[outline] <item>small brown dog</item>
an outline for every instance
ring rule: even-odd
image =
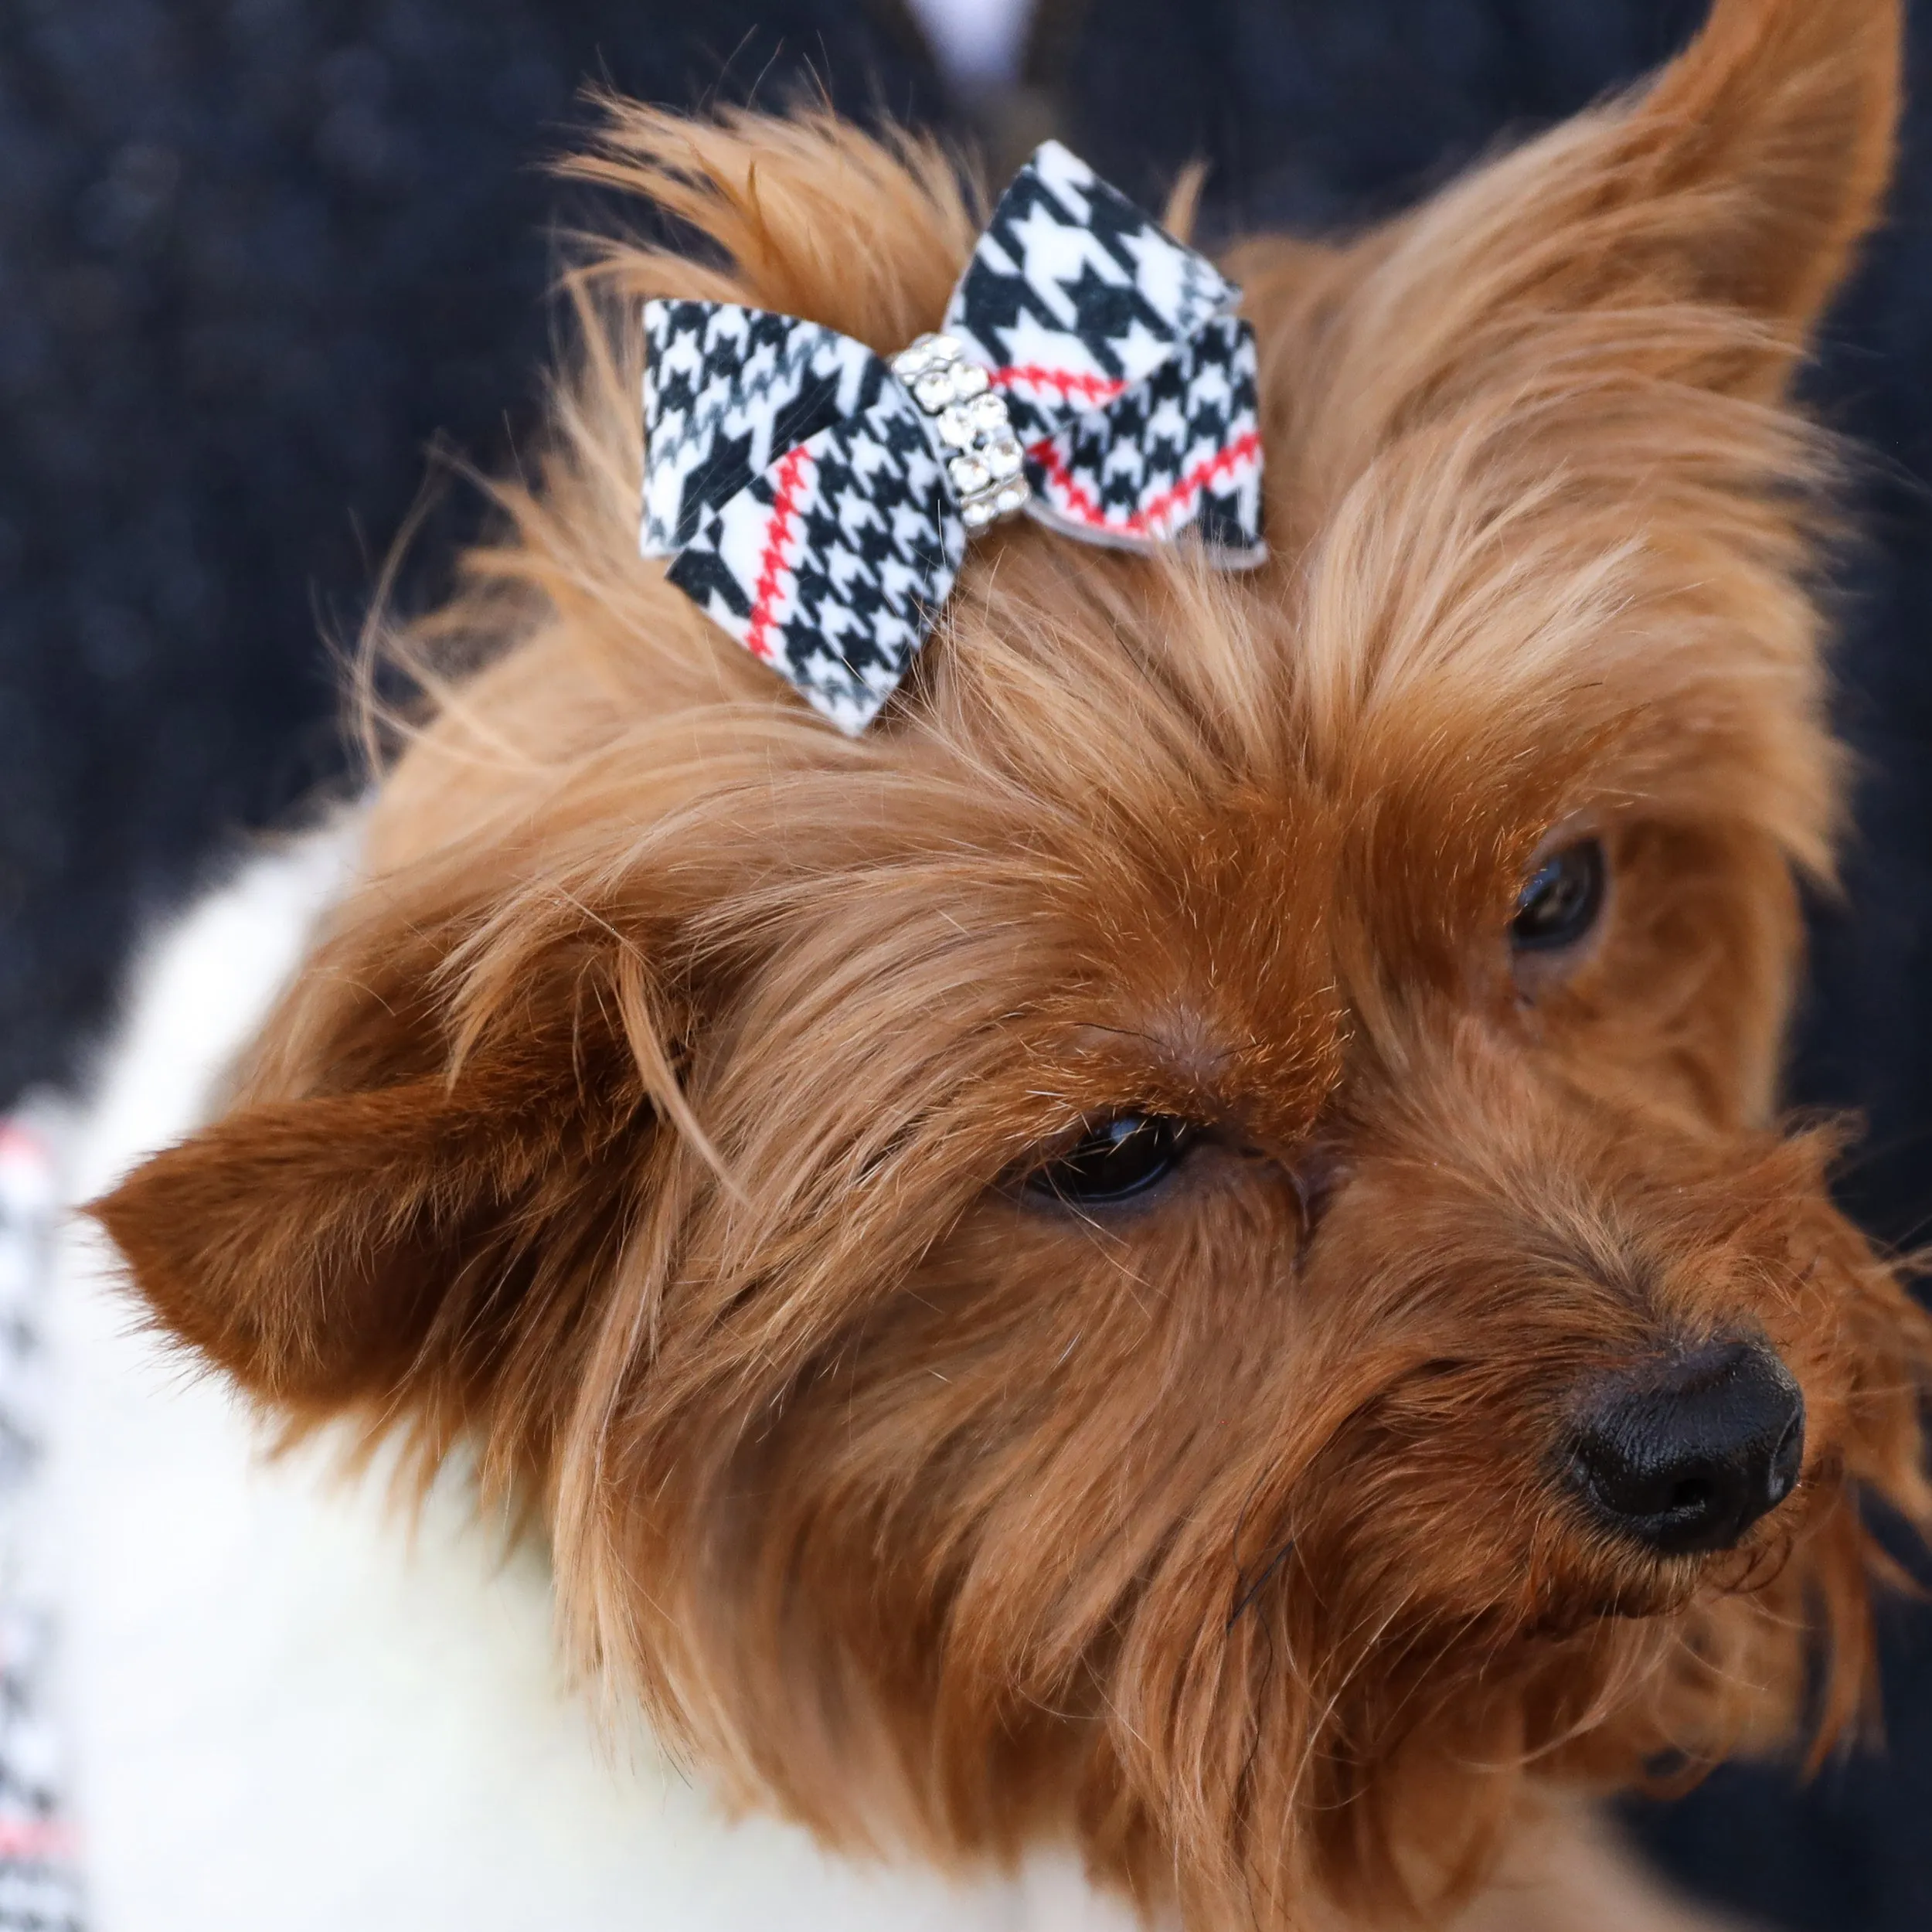
[[[893,1843],[950,1866],[1070,1835],[1095,1877],[1200,1928],[1440,1917],[1478,1886],[1548,1789],[1605,1790],[1807,1727],[1817,1749],[1846,1730],[1869,1691],[1864,1492],[1924,1520],[1918,1396],[1932,1349],[1926,1321],[1825,1194],[1829,1136],[1774,1128],[1774,1085],[1800,937],[1792,876],[1827,874],[1841,794],[1808,583],[1830,452],[1784,399],[1807,335],[1878,207],[1892,151],[1898,0],[1720,0],[1702,38],[1647,91],[1571,122],[1345,247],[1257,239],[1227,255],[1259,337],[1272,563],[1247,576],[1083,549],[1023,525],[989,539],[882,725],[855,741],[828,730],[637,556],[641,299],[675,294],[807,316],[890,353],[935,324],[979,226],[942,157],[816,120],[691,124],[625,110],[588,173],[649,196],[709,242],[696,258],[621,246],[577,284],[588,337],[541,487],[509,496],[514,531],[412,647],[434,702],[377,800],[366,863],[254,1052],[226,1117],[141,1168],[99,1208],[157,1320],[283,1419],[405,1434],[428,1470],[460,1442],[546,1526],[577,1653],[740,1799],[782,1809],[836,1845]]]

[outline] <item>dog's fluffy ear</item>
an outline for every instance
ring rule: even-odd
[[[583,1282],[618,1247],[663,1109],[648,1098],[631,1029],[657,1036],[633,954],[595,933],[523,936],[512,959],[493,962],[486,944],[390,920],[323,948],[273,1022],[238,1103],[224,1117],[134,1170],[92,1209],[123,1253],[136,1289],[159,1326],[297,1424],[354,1410],[375,1420],[403,1417],[437,1451],[466,1427],[520,1455],[541,1444],[559,1418],[540,1410],[570,1383],[568,1356],[583,1337]],[[393,942],[385,958],[374,944],[385,927]]]
[[[1693,293],[1760,316],[1799,338],[1809,331],[1845,272],[1855,247],[1875,221],[1891,173],[1900,100],[1903,29],[1900,0],[1719,0],[1702,33],[1650,90],[1606,158],[1639,196],[1674,205],[1672,221],[1657,238]]]
[[[1900,86],[1900,0],[1719,0],[1704,29],[1685,53],[1641,90],[1576,117],[1468,176],[1313,273],[1303,252],[1238,251],[1233,264],[1266,342],[1274,316],[1284,337],[1271,359],[1297,413],[1289,446],[1314,437],[1345,481],[1392,434],[1477,394],[1518,393],[1564,380],[1580,395],[1609,370],[1764,401],[1780,396],[1823,309],[1879,211],[1891,165]],[[1342,424],[1308,395],[1348,399]],[[1560,346],[1549,332],[1567,317],[1576,325]]]

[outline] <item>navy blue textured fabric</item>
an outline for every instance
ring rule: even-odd
[[[1209,162],[1210,209],[1224,224],[1332,228],[1400,207],[1495,144],[1503,134],[1553,121],[1667,56],[1703,16],[1703,0],[1077,0],[1074,26],[1056,55],[1056,89],[1066,111],[1063,137],[1131,196],[1154,202],[1182,164],[1198,156]]]
[[[929,115],[934,101],[929,65],[876,23],[867,0],[17,0],[0,4],[0,1098],[71,1070],[78,1044],[99,1022],[137,917],[180,893],[229,828],[269,822],[344,761],[335,726],[338,679],[323,631],[349,635],[423,479],[425,447],[437,437],[488,468],[502,468],[534,418],[556,226],[590,212],[545,175],[539,163],[569,145],[580,86],[600,77],[641,97],[687,104],[706,93],[777,100],[821,74],[843,108]],[[424,598],[475,505],[457,488],[416,546],[405,597]]]

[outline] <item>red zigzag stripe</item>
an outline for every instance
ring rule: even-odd
[[[1118,521],[1109,521],[1102,506],[1073,480],[1052,439],[1043,439],[1028,451],[1046,471],[1049,481],[1060,494],[1055,505],[1098,530],[1134,536],[1155,535],[1155,526],[1171,511],[1220,478],[1260,457],[1261,445],[1258,431],[1250,430],[1218,451],[1131,516]]]
[[[767,525],[752,607],[744,638],[747,648],[762,660],[770,662],[774,652],[769,634],[774,624],[774,609],[781,587],[781,574],[788,568],[785,550],[794,536],[798,504],[814,459],[802,444],[787,453],[777,466],[774,488],[774,500]]]
[[[1054,389],[1063,396],[1077,394],[1090,403],[1109,401],[1128,386],[1124,381],[1039,366],[1015,366],[990,371],[989,383],[998,388],[1025,387]]]

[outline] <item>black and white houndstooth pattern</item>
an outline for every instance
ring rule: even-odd
[[[42,1337],[44,1302],[50,1286],[56,1207],[53,1165],[38,1135],[21,1124],[0,1117],[0,1932],[81,1932],[83,1920],[75,1835],[64,1802],[64,1764],[49,1692],[55,1625],[23,1578],[24,1515],[34,1506],[43,1440],[49,1372]]]
[[[849,733],[863,730],[896,686],[952,587],[964,554],[965,530],[917,408],[900,393],[858,421],[834,423],[788,451],[715,512],[672,565],[668,576],[755,655],[772,664],[828,719]]]
[[[735,305],[656,300],[645,304],[644,555],[674,557],[668,577],[844,730],[862,730],[896,686],[954,585],[968,535],[939,423],[873,352],[817,324]],[[1194,526],[1223,566],[1241,567],[1260,558],[1260,457],[1253,332],[1231,314],[1240,291],[1055,142],[1040,148],[1003,196],[949,307],[945,328],[967,366],[978,362],[1023,444],[1033,512],[1053,526],[1088,541],[1148,549]]]
[[[1003,195],[950,304],[945,327],[985,362],[1027,447],[1033,514],[1070,534],[1129,547],[1148,548],[1195,524],[1224,567],[1244,567],[1262,559],[1260,495],[1261,461],[1253,331],[1231,315],[1240,292],[1199,254],[1178,242],[1057,142],[1038,149]]]
[[[864,345],[815,323],[745,307],[690,301],[654,301],[646,304],[644,417],[648,452],[641,545],[645,556],[675,556],[698,536],[706,517],[742,491],[787,452],[836,422],[852,420],[872,410],[892,378],[884,363]]]
[[[777,668],[822,714],[849,733],[863,730],[896,684],[955,577],[965,539],[920,413],[881,359],[862,345],[814,323],[738,306],[658,300],[646,304],[645,554],[675,556],[668,577],[757,656]]]
[[[1255,342],[1250,325],[1236,318],[1213,318],[1141,382],[1029,450],[1027,474],[1034,493],[1029,509],[1043,522],[1086,540],[1143,549],[1193,528],[1223,569],[1250,568],[1266,557],[1260,533],[1261,468]]]
[[[1004,192],[951,301],[944,326],[984,362],[1007,396],[1016,429],[1029,443],[1061,428],[1071,415],[1094,409],[1149,376],[1210,319],[1233,311],[1240,292],[1199,254],[1176,241],[1056,141],[1039,148]]]

